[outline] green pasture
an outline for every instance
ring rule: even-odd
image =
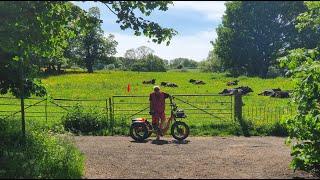
[[[101,71],[90,74],[83,72],[69,73],[62,75],[43,77],[42,81],[47,88],[50,97],[68,99],[94,100],[98,101],[54,101],[54,103],[44,101],[34,106],[29,107],[26,111],[27,117],[27,121],[39,121],[49,126],[60,121],[61,117],[68,111],[69,106],[80,104],[88,108],[97,108],[108,116],[111,115],[105,110],[109,109],[108,98],[117,95],[133,95],[148,96],[153,89],[153,85],[145,85],[141,82],[145,80],[156,79],[157,86],[163,81],[176,83],[179,87],[178,88],[162,87],[162,91],[172,94],[212,94],[216,96],[186,97],[178,97],[182,100],[198,108],[207,108],[209,112],[217,116],[212,116],[198,110],[193,107],[178,100],[175,101],[179,107],[184,109],[188,117],[185,121],[191,126],[191,134],[202,135],[215,135],[234,134],[236,126],[231,113],[233,108],[230,102],[234,100],[229,96],[218,96],[219,92],[226,88],[232,88],[225,83],[236,79],[240,80],[238,86],[248,86],[252,88],[254,92],[242,97],[244,104],[243,111],[244,117],[254,122],[254,124],[261,126],[271,124],[277,121],[281,118],[280,114],[288,114],[289,100],[258,96],[257,94],[266,89],[279,88],[286,90],[292,89],[294,84],[291,80],[285,78],[265,79],[243,76],[236,78],[228,77],[224,74],[202,73],[195,70],[186,72],[171,71],[167,72],[142,72],[120,71]],[[116,98],[113,100],[115,104],[115,115],[116,123],[130,124],[130,118],[137,117],[149,117],[148,112],[148,108],[132,117],[131,116],[132,115],[148,106],[148,97],[141,97],[139,98]],[[5,105],[0,105],[2,117],[11,113],[5,111],[19,111],[19,100],[13,99],[0,99],[0,103]],[[196,85],[189,83],[189,79],[203,80],[207,84],[203,85]],[[26,100],[26,104],[29,105],[39,102],[39,100]],[[127,93],[127,87],[129,83],[131,87],[131,91]],[[125,134],[127,129],[123,131],[119,130],[120,134]],[[169,115],[169,105],[167,108],[167,115]]]

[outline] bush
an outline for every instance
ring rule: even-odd
[[[46,131],[32,130],[28,130],[26,136],[26,141],[25,145],[22,145],[22,138],[20,130],[20,120],[13,120],[7,121],[1,120],[0,149],[0,178],[51,178],[49,179],[81,178],[84,171],[84,157],[66,137],[55,136]]]
[[[177,69],[181,69],[185,67],[181,64],[176,67]]]
[[[287,136],[288,134],[288,132],[286,128],[282,123],[278,122],[266,125],[255,125],[251,120],[245,119],[243,119],[239,121],[239,134],[246,136],[258,136],[256,135],[262,136],[260,135],[267,136]]]
[[[165,72],[166,70],[164,60],[154,55],[149,55],[144,58],[138,60],[132,64],[131,69],[133,71],[153,72]]]
[[[72,110],[62,117],[62,123],[66,131],[69,131],[76,134],[89,135],[107,135],[108,133],[108,128],[110,123],[108,121],[107,117],[103,114],[94,109],[90,109],[86,111],[82,106],[78,105],[74,106]]]
[[[114,70],[115,69],[115,65],[114,64],[110,64],[106,66],[106,69],[109,70]]]
[[[273,78],[278,77],[282,75],[280,69],[274,66],[270,66],[268,69],[267,76],[269,78]]]

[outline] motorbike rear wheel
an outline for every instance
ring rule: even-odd
[[[130,136],[136,141],[141,142],[148,138],[149,134],[148,129],[144,123],[133,123],[130,128]]]
[[[186,123],[179,121],[177,121],[172,125],[171,130],[171,135],[177,140],[181,141],[185,139],[189,136],[189,127]]]

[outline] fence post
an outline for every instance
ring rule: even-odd
[[[21,104],[20,102],[21,108],[21,119],[22,130],[23,142],[22,142],[25,146],[26,140],[26,129],[25,125],[26,127],[25,116],[25,109],[24,105],[25,101],[24,84],[25,77],[24,77],[23,60],[24,59],[20,58],[20,62],[19,66],[21,79],[20,80],[20,89],[21,93],[20,96]]]
[[[45,111],[46,121],[46,125],[48,125],[47,118],[48,120],[48,116],[47,107],[48,97],[46,97],[45,106]]]
[[[21,113],[22,127],[23,142],[24,145],[26,136],[26,130],[25,132],[26,127],[24,126],[26,126],[25,117],[24,102],[24,98],[25,97],[21,96]]]
[[[112,107],[113,109],[112,104],[111,98],[109,98],[109,109],[110,113],[111,127],[111,134],[113,137],[114,133],[114,118],[112,112],[113,111]]]
[[[242,118],[242,108],[243,104],[242,99],[242,95],[236,91],[235,90],[234,97],[234,116],[235,114],[234,118],[236,118],[233,120],[241,120]]]
[[[107,122],[109,119],[109,114],[108,103],[108,99],[106,99],[105,102],[106,104],[105,105],[107,118]]]

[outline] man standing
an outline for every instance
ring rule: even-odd
[[[170,97],[170,95],[166,93],[160,91],[160,87],[159,86],[155,86],[154,88],[154,92],[150,94],[149,98],[150,104],[150,115],[152,115],[152,124],[153,128],[157,131],[157,139],[155,140],[159,140],[160,138],[160,133],[162,136],[161,128],[160,130],[159,124],[160,126],[159,120],[164,121],[166,120],[165,115],[165,99]]]

